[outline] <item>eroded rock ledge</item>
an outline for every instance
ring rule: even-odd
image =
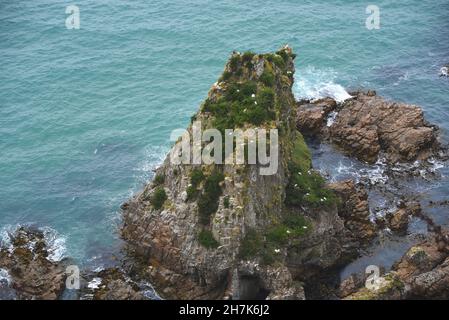
[[[441,156],[443,151],[438,140],[438,128],[425,120],[422,110],[417,106],[388,101],[376,95],[375,91],[359,92],[350,93],[354,97],[338,105],[333,99],[328,98],[316,101],[299,101],[298,106],[297,127],[304,135],[318,135],[340,147],[348,153],[363,161],[370,163],[376,162],[381,154],[389,163],[408,162],[419,160],[426,160],[432,157]]]

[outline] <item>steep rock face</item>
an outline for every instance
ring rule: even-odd
[[[352,93],[354,99],[350,99],[335,107],[330,101],[302,102],[298,107],[298,113],[297,125],[299,130],[306,134],[320,134],[324,137],[363,161],[370,163],[376,162],[380,153],[385,154],[387,161],[391,163],[424,160],[435,155],[441,150],[437,137],[437,128],[428,124],[424,119],[422,110],[417,106],[391,102],[387,101],[380,97],[373,91]]]
[[[15,291],[15,296],[19,299],[55,300],[59,297],[65,287],[65,266],[64,262],[52,262],[48,258],[47,244],[42,231],[36,229],[22,228],[15,231],[15,233],[10,235],[11,244],[9,248],[5,247],[0,248],[0,269],[6,270],[11,279],[11,286]]]
[[[218,207],[204,227],[199,213],[198,200],[189,200],[187,193],[192,185],[192,177],[199,169],[205,177],[211,177],[217,168],[212,165],[171,165],[169,156],[157,171],[157,175],[165,176],[163,186],[168,199],[159,211],[152,207],[149,200],[157,187],[154,183],[147,186],[143,192],[125,205],[123,233],[124,238],[136,245],[137,251],[149,258],[150,266],[148,273],[153,282],[162,289],[161,294],[171,298],[222,298],[239,263],[238,256],[240,243],[248,227],[259,231],[280,218],[286,180],[285,159],[288,146],[282,145],[280,151],[280,161],[278,171],[273,175],[260,176],[258,165],[219,165],[223,178],[219,183],[221,190],[217,200]],[[252,55],[248,57],[235,53],[228,63],[221,79],[209,92],[208,98],[195,118],[210,128],[215,119],[207,108],[230,90],[231,77],[239,83],[247,83],[253,81],[260,84],[260,78],[266,69],[270,71],[266,81],[274,87],[279,114],[271,125],[283,122],[286,130],[282,139],[295,136],[295,132],[289,130],[293,109],[289,107],[295,102],[291,93],[292,77],[294,71],[292,55],[290,49],[284,49],[280,55]],[[199,242],[199,234],[204,230],[208,234],[213,236],[212,243],[217,242],[214,248],[208,248]],[[201,182],[197,188],[202,189],[207,182]],[[271,57],[276,59],[271,62],[267,60]],[[256,92],[245,92],[250,96]]]
[[[356,253],[355,246],[346,244],[349,232],[338,212],[335,194],[324,186],[324,180],[311,169],[310,154],[302,137],[295,129],[295,102],[292,91],[295,56],[287,46],[274,54],[233,53],[221,78],[211,89],[206,100],[193,120],[200,121],[204,128],[247,128],[252,126],[279,129],[279,165],[275,175],[260,175],[260,165],[173,165],[168,157],[157,171],[155,180],[146,186],[144,190],[122,206],[124,219],[122,235],[143,259],[143,272],[165,298],[195,299],[212,298],[234,298],[304,299],[304,292],[301,283],[308,275],[314,275],[317,266],[322,270],[333,267],[347,255]],[[264,105],[268,113],[253,106]],[[178,141],[172,150],[177,150],[182,142]],[[192,132],[192,125],[187,129]]]

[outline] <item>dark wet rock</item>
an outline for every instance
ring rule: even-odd
[[[297,120],[296,121],[297,127],[303,134],[307,135],[311,135],[318,134],[326,123],[326,121],[329,115],[337,106],[336,101],[330,98],[325,98],[313,102],[307,101],[302,101],[298,102]]]
[[[358,274],[352,274],[352,275],[345,279],[341,282],[339,287],[337,293],[339,297],[346,297],[351,295],[355,293],[361,289],[364,286],[365,282],[365,278]]]
[[[376,95],[374,91],[351,93],[355,98],[349,99],[332,109],[328,103],[329,108],[320,107],[314,103],[298,105],[298,129],[305,134],[313,134],[318,133],[323,137],[363,161],[370,163],[376,162],[380,154],[384,154],[388,163],[407,162],[418,160],[426,160],[434,156],[438,156],[442,150],[438,140],[438,127],[428,124],[425,120],[422,110],[417,106],[400,103],[390,102]],[[331,109],[336,112],[335,119],[327,126],[324,121],[325,117],[329,115]],[[317,114],[323,114],[320,119]]]
[[[110,268],[88,275],[85,279],[84,287],[81,292],[81,299],[106,300],[142,300],[146,299],[141,289],[135,282],[131,280],[125,272],[119,268]]]
[[[391,271],[384,276],[379,278],[379,288],[374,290],[363,287],[345,297],[347,299],[372,299],[376,300],[383,299],[449,299],[449,236],[446,230],[440,230],[440,233],[433,234],[425,240],[409,249],[399,261],[395,263]]]
[[[409,215],[408,211],[404,208],[401,208],[391,215],[391,216],[389,220],[389,225],[391,230],[402,234],[406,234],[405,233],[408,227],[409,219]]]
[[[237,300],[244,300],[254,298],[258,299],[279,300],[304,300],[305,296],[302,284],[297,282],[293,281],[290,271],[284,266],[273,266],[263,267],[248,261],[243,261],[234,272],[230,286],[227,290],[226,298]]]
[[[408,203],[401,203],[398,209],[394,213],[387,215],[386,219],[387,221],[387,225],[389,229],[396,233],[404,235],[407,231],[409,222],[411,217],[415,216],[419,216],[421,212],[421,207],[419,202],[410,202]]]
[[[341,199],[339,206],[339,216],[343,219],[345,227],[350,231],[351,237],[353,240],[360,243],[360,245],[365,244],[374,238],[376,234],[374,225],[370,220],[370,214],[368,202],[368,195],[363,185],[355,185],[352,180],[345,181],[329,184],[328,187],[335,192]]]
[[[11,242],[10,247],[2,247],[0,250],[0,268],[7,271],[11,279],[11,287],[13,288],[18,299],[38,299],[51,300],[59,298],[65,287],[65,262],[53,262],[48,259],[47,243],[46,243],[43,232],[37,229],[27,228],[21,227],[10,235]]]

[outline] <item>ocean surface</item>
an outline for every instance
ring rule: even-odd
[[[186,127],[211,85],[217,80],[232,50],[264,52],[273,51],[288,43],[297,52],[295,93],[297,97],[315,98],[326,95],[343,98],[350,89],[369,88],[388,98],[422,106],[428,120],[440,126],[445,140],[449,126],[449,79],[438,77],[440,67],[449,62],[449,0],[419,1],[375,1],[380,10],[380,30],[368,30],[365,25],[367,1],[311,1],[283,0],[259,2],[241,1],[144,1],[80,0],[75,3],[80,8],[80,29],[67,29],[65,9],[72,1],[44,0],[0,0],[0,233],[4,234],[20,225],[29,224],[50,228],[48,233],[54,244],[54,257],[71,256],[82,266],[100,266],[112,260],[111,256],[120,246],[118,227],[120,223],[119,206],[148,181],[170,147],[169,135],[172,130]],[[315,146],[316,167],[329,173],[335,178],[353,172],[352,162],[325,146]],[[438,168],[441,176],[424,190],[430,199],[445,199],[449,192],[449,173],[444,166]],[[449,224],[448,209],[432,212],[440,223]],[[388,252],[378,256],[377,263],[388,256]],[[368,168],[369,173],[376,174],[375,168]],[[358,261],[360,266],[371,261]]]

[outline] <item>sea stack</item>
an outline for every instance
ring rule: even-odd
[[[192,120],[201,122],[202,129],[215,128],[219,130],[240,128],[277,129],[279,137],[278,164],[276,172],[270,175],[260,175],[261,164],[173,164],[169,155],[157,170],[153,181],[140,193],[123,205],[123,222],[122,235],[142,263],[141,273],[153,283],[163,298],[198,299],[266,299],[305,299],[304,286],[325,271],[349,260],[374,236],[373,227],[368,218],[368,209],[351,215],[352,206],[339,207],[340,197],[334,190],[340,190],[337,186],[327,187],[324,179],[312,167],[310,153],[301,133],[296,128],[296,102],[292,92],[295,53],[287,46],[274,53],[262,54],[233,52],[222,74],[210,90],[207,97]],[[363,236],[353,235],[349,222],[356,215],[364,229]],[[172,148],[177,149],[182,142],[178,141]],[[186,130],[191,134],[193,123]],[[339,210],[344,210],[344,214],[339,215]],[[350,201],[360,201],[356,197]]]

